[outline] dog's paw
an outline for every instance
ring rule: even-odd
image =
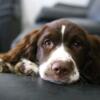
[[[6,62],[1,59],[0,60],[0,73],[3,72],[13,72],[13,66],[9,63]]]
[[[18,74],[33,75],[38,73],[38,66],[34,63],[26,59],[21,59],[21,61],[16,64],[15,67],[15,72]]]
[[[3,72],[3,68],[4,64],[2,59],[0,59],[0,73]]]

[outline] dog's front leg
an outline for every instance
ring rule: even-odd
[[[38,66],[34,63],[29,60],[25,59],[21,59],[15,66],[14,68],[15,72],[15,73],[20,74],[31,75],[33,75],[36,74],[34,75],[38,74]]]
[[[0,72],[3,73],[3,72],[6,73],[11,73],[9,72],[14,73],[21,75],[21,74],[28,75],[34,75],[38,74],[38,66],[34,63],[26,59],[21,59],[17,64],[13,65],[9,63],[4,61],[1,59],[0,60]]]
[[[10,72],[14,72],[14,68],[13,65],[12,65],[9,63],[2,60],[4,59],[0,59],[0,72],[5,72],[6,73]]]

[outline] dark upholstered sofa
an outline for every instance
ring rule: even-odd
[[[20,9],[19,2],[19,0],[0,0],[0,52],[4,52],[9,50],[10,48],[10,46],[14,38],[17,36],[21,29],[21,23],[19,14],[21,12],[17,10]]]
[[[32,79],[31,77],[25,76],[19,76],[11,74],[0,74],[0,100],[100,100],[100,86],[87,84],[81,84],[65,85],[59,85],[51,83],[44,81],[38,77],[36,77]]]

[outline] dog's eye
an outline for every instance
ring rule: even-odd
[[[45,39],[43,42],[43,47],[46,48],[50,49],[53,48],[54,44],[52,40],[48,39]]]
[[[73,42],[72,46],[79,48],[81,46],[81,42],[80,41],[76,41],[74,42]]]
[[[80,40],[76,40],[71,43],[71,47],[75,49],[81,49],[82,47],[82,42]]]

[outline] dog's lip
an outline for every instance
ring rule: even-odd
[[[66,80],[67,79],[68,81],[71,73],[69,75],[65,74],[67,75],[57,75],[52,72],[51,73],[47,72],[45,72],[45,77],[47,78],[51,78],[55,80]]]
[[[61,78],[60,77],[56,77],[56,79],[53,75],[53,77],[46,74],[43,78],[42,76],[42,79],[47,81],[52,82],[58,84],[64,84],[69,82],[69,77],[66,76]]]
[[[67,84],[68,82],[67,78],[66,80],[56,80],[48,78],[42,78],[43,80],[51,82],[57,84]]]
[[[67,85],[67,82],[63,81],[55,80],[45,80],[56,84],[65,84],[66,83]]]

